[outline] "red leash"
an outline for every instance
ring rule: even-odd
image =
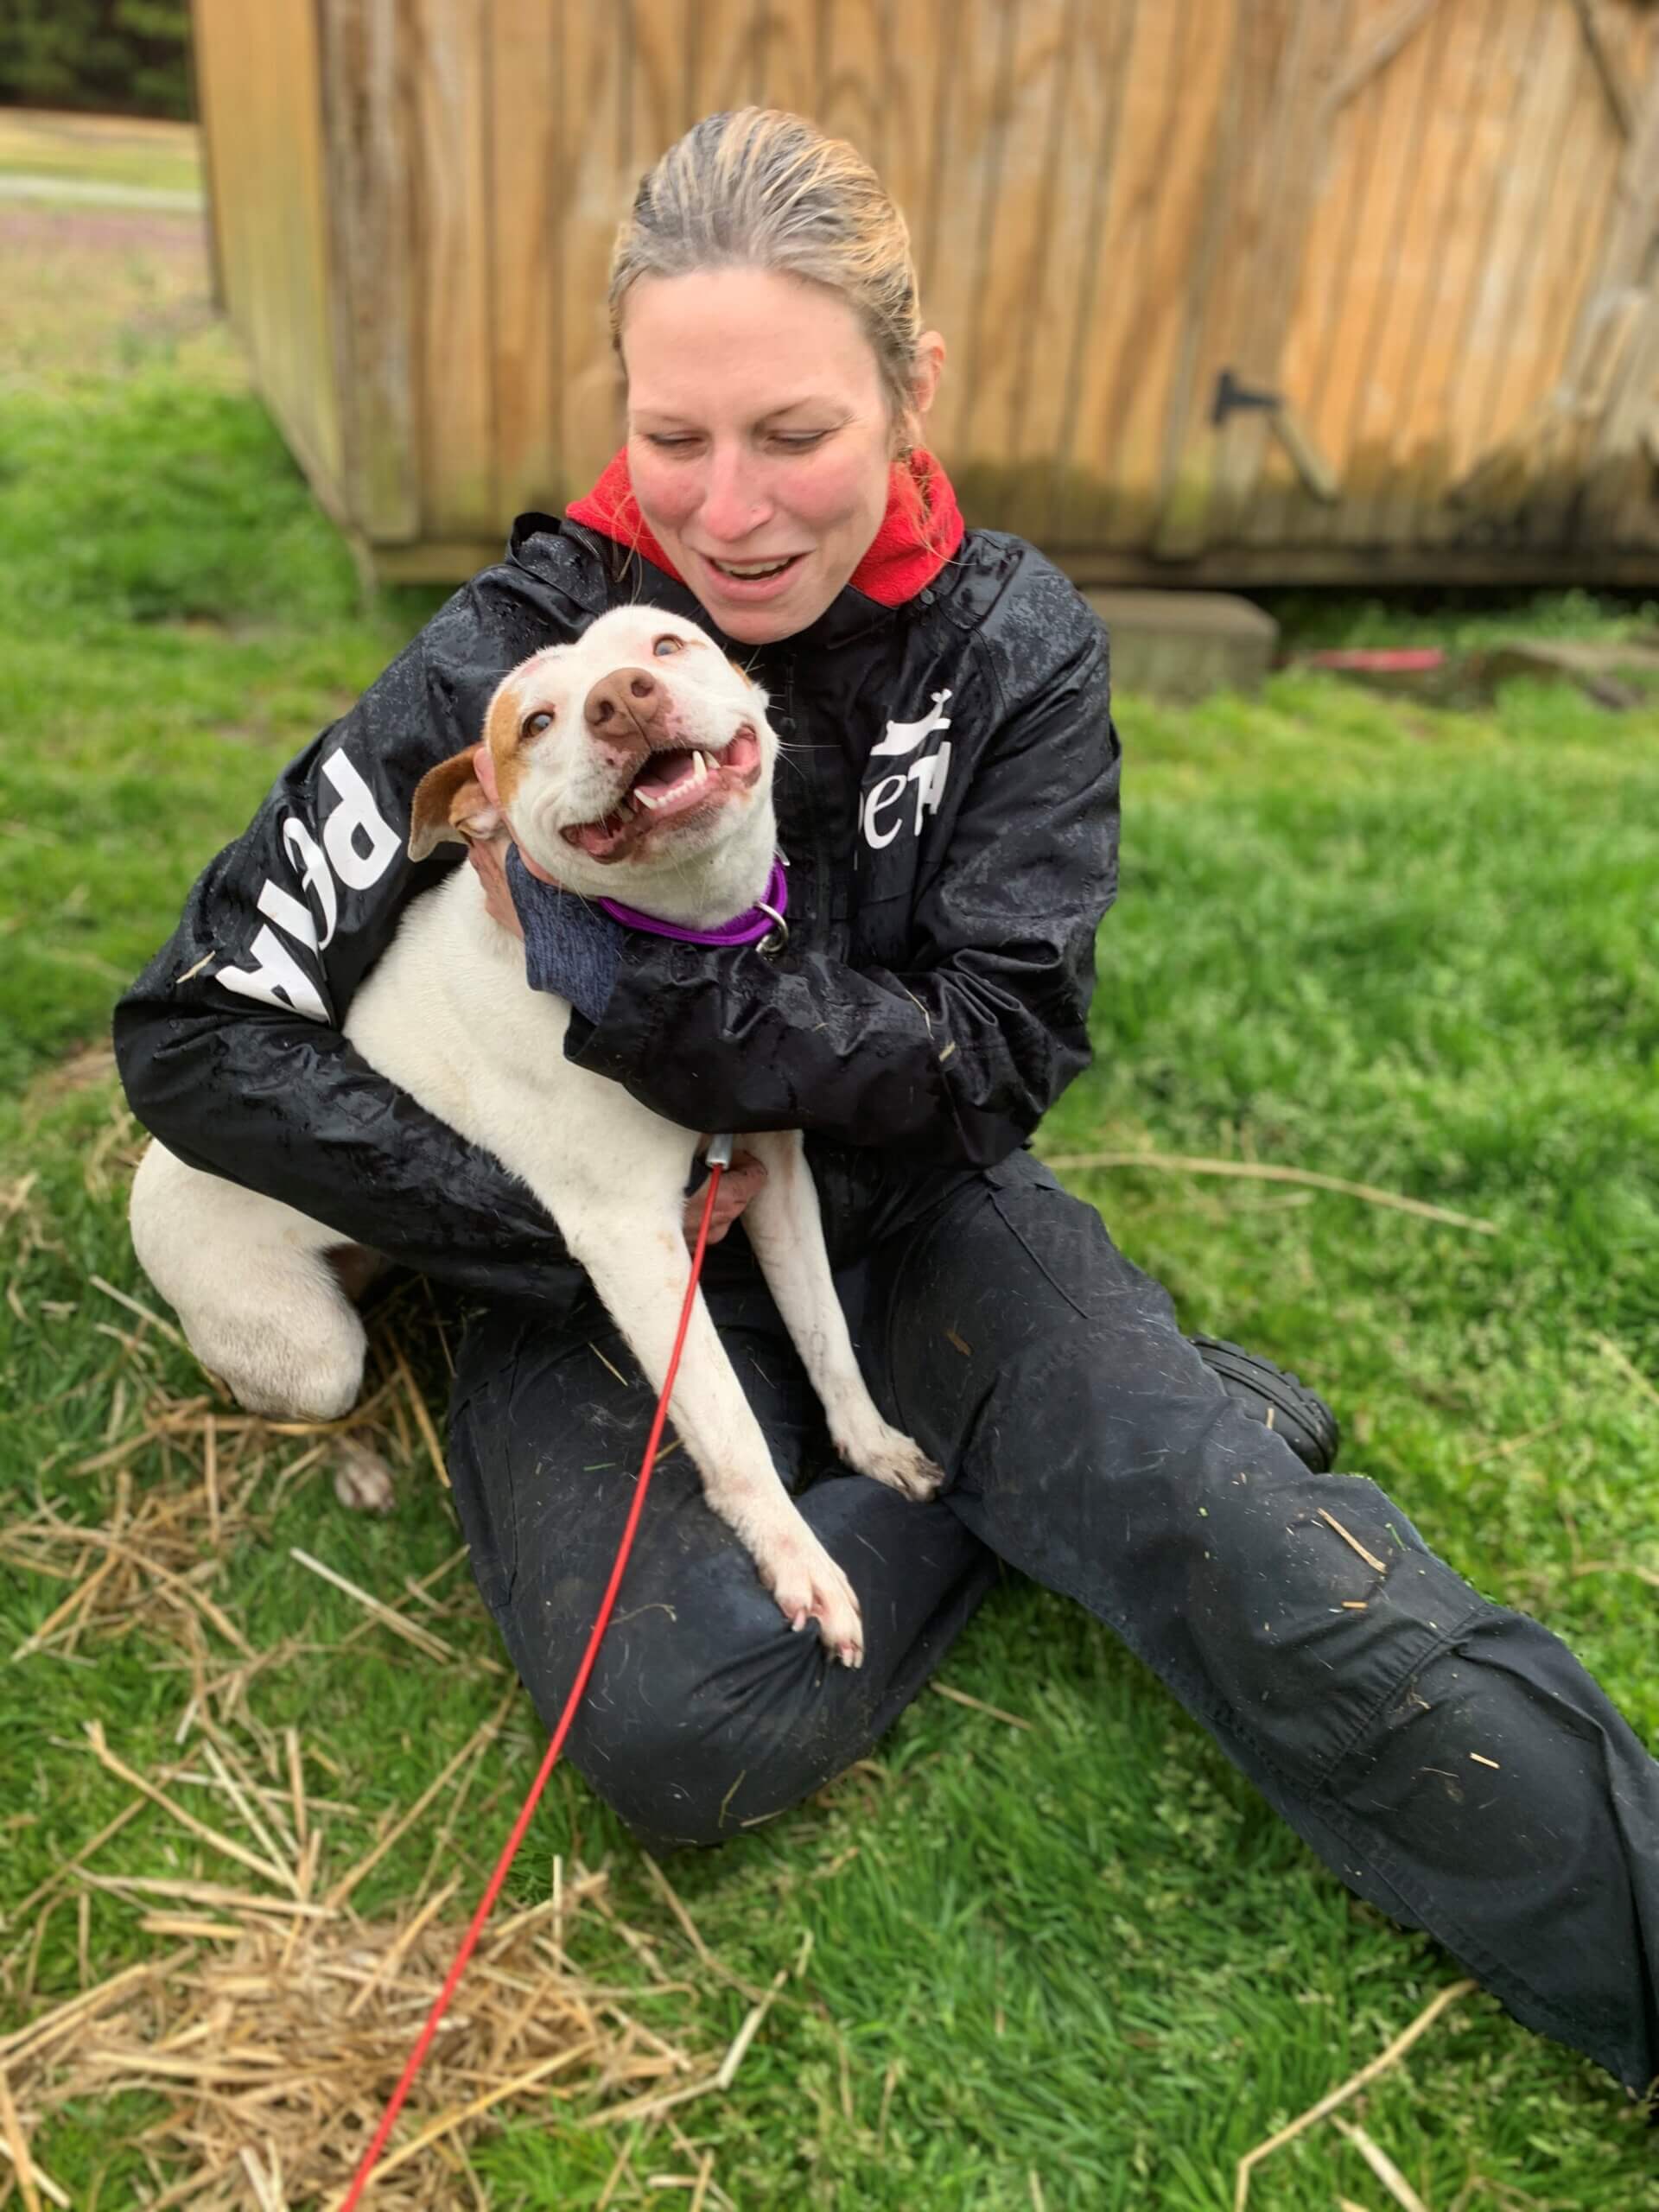
[[[717,1190],[731,1154],[730,1137],[716,1137],[708,1150],[709,1177],[683,1309],[630,1512],[592,1633],[550,1744],[448,1974],[339,2212],[352,2212],[359,2203],[415,2078],[474,1950],[559,1756],[605,1633],[640,1519],[668,1410],[700,1278]]]

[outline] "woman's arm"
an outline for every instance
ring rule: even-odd
[[[857,969],[816,954],[769,958],[755,950],[718,955],[632,934],[622,948],[617,981],[597,1027],[574,1017],[566,1051],[582,1065],[620,1080],[642,1102],[687,1127],[752,1129],[798,1127],[853,1146],[895,1147],[944,1163],[992,1164],[1017,1147],[1088,1058],[1087,1014],[1094,983],[1094,936],[1116,891],[1120,747],[1110,720],[1109,660],[1104,632],[1071,593],[1070,652],[1005,710],[952,830],[944,864],[916,906],[917,957],[900,973]]]
[[[179,928],[118,1005],[113,1023],[118,1064],[135,1113],[181,1159],[283,1201],[399,1261],[468,1286],[531,1297],[560,1296],[575,1279],[558,1233],[519,1182],[368,1066],[339,1030],[355,989],[391,937],[408,899],[438,879],[435,864],[410,865],[405,851],[410,802],[422,773],[477,739],[488,699],[502,673],[537,645],[576,633],[588,613],[516,567],[488,570],[454,595],[351,711],[289,764],[244,836],[214,859],[191,891]]]

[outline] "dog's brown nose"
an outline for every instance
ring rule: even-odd
[[[660,717],[666,700],[663,688],[652,673],[638,667],[624,667],[610,673],[590,689],[584,709],[586,724],[598,737],[625,744],[645,735],[647,726]]]

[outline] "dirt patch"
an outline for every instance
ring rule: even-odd
[[[181,345],[197,345],[219,322],[212,296],[207,232],[200,215],[155,210],[33,206],[0,203],[0,390],[57,385],[73,376],[118,374],[148,360],[175,358]],[[228,343],[220,372],[241,378]]]

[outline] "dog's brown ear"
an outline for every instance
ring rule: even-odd
[[[479,779],[474,760],[475,748],[470,747],[427,772],[417,787],[411,812],[408,851],[410,861],[420,861],[445,842],[474,842],[489,839],[503,824],[501,811],[487,797]]]

